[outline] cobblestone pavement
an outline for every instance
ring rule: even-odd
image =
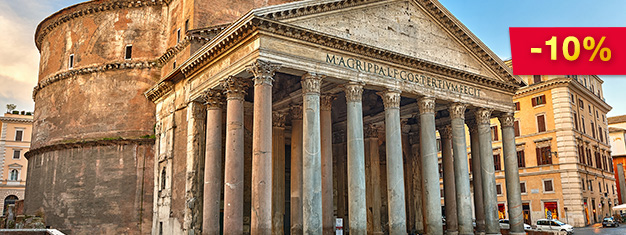
[[[603,228],[600,222],[596,224],[587,227],[579,228],[575,228],[574,230],[574,234],[577,235],[598,234],[618,234],[622,235],[626,234],[626,224],[621,224],[620,227],[613,227]]]

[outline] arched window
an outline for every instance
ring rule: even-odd
[[[165,166],[162,170],[161,175],[161,190],[164,190],[166,186],[166,169]]]
[[[14,204],[18,199],[18,197],[14,195],[8,195],[4,200],[4,206],[3,215],[6,215],[8,211],[8,206]]]
[[[10,171],[9,180],[12,181],[17,181],[18,179],[18,177],[19,173],[17,169],[13,169]]]

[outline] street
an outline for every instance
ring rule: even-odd
[[[603,228],[600,222],[596,224],[587,227],[579,228],[575,228],[574,230],[574,234],[577,235],[598,234],[626,234],[626,225],[624,224],[623,224],[619,227],[613,227]]]

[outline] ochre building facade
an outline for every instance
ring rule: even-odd
[[[21,114],[7,113],[0,117],[0,164],[1,168],[0,175],[0,199],[3,210],[2,214],[7,215],[8,210],[8,205],[13,204],[18,200],[23,200],[26,182],[27,170],[27,161],[24,155],[30,149],[33,119],[32,115],[23,113]]]

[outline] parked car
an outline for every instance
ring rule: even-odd
[[[537,222],[537,230],[558,231],[564,231],[568,233],[569,234],[573,234],[573,226],[567,224],[555,219],[539,219]]]
[[[619,227],[620,224],[612,217],[605,217],[602,222],[602,226],[605,227]]]
[[[509,220],[507,219],[500,219],[499,221],[499,225],[500,229],[504,229],[509,230],[510,228]],[[524,223],[524,230],[532,229],[533,228],[529,225]]]

